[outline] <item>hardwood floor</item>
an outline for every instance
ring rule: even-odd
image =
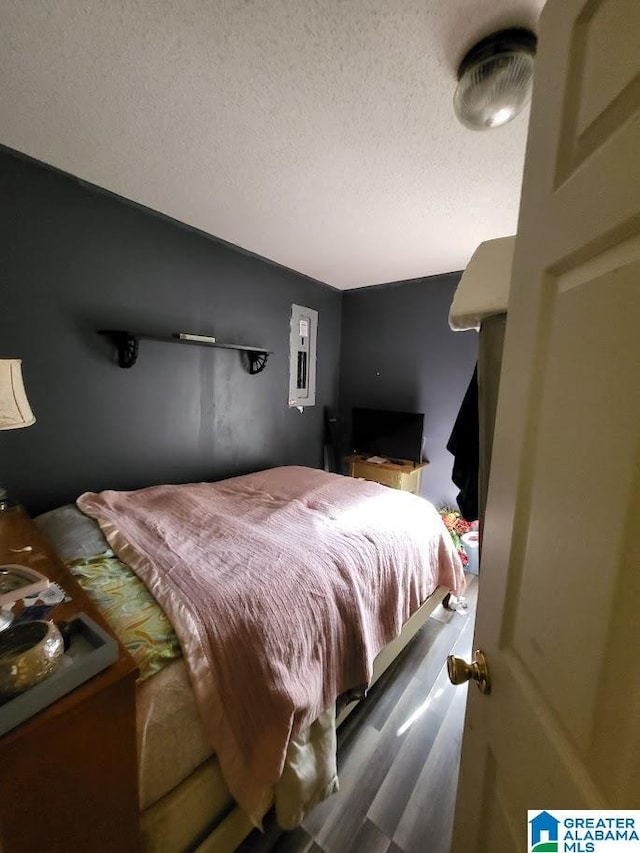
[[[240,853],[449,853],[467,687],[453,687],[447,679],[445,659],[450,652],[470,660],[478,579],[471,575],[467,593],[468,611],[451,613],[439,607],[404,652],[371,690],[366,700],[346,720],[338,732],[338,760],[340,791],[310,812],[300,828],[288,833],[279,830],[271,813],[265,821],[264,834],[254,831],[239,848]]]

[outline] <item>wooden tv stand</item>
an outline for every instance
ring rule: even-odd
[[[414,494],[419,494],[420,488],[420,481],[422,470],[429,464],[428,462],[416,463],[406,460],[387,460],[380,463],[368,461],[368,456],[355,454],[347,457],[349,468],[349,476],[376,482],[397,489],[410,492]]]

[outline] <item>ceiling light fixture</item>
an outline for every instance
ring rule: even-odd
[[[502,126],[515,118],[530,101],[532,88],[534,60],[537,41],[535,33],[523,28],[511,28],[496,32],[483,39],[471,48],[464,57],[458,69],[458,84],[454,97],[454,110],[462,124],[473,130],[484,130]]]

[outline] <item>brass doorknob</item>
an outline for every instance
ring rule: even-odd
[[[462,659],[451,655],[447,657],[447,668],[449,680],[455,685],[459,685],[471,680],[475,681],[480,691],[484,694],[489,694],[491,687],[490,679],[487,660],[485,654],[479,650],[475,650],[474,657],[472,664],[468,664]]]

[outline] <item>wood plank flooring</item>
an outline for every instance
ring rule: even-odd
[[[240,853],[449,853],[466,697],[466,686],[454,688],[448,681],[445,660],[449,652],[470,660],[478,580],[471,575],[467,593],[468,611],[450,613],[439,607],[409,645],[338,731],[338,765],[341,791],[313,809],[299,828],[289,833],[279,830],[272,813],[264,821],[264,833],[254,831],[239,848]]]

